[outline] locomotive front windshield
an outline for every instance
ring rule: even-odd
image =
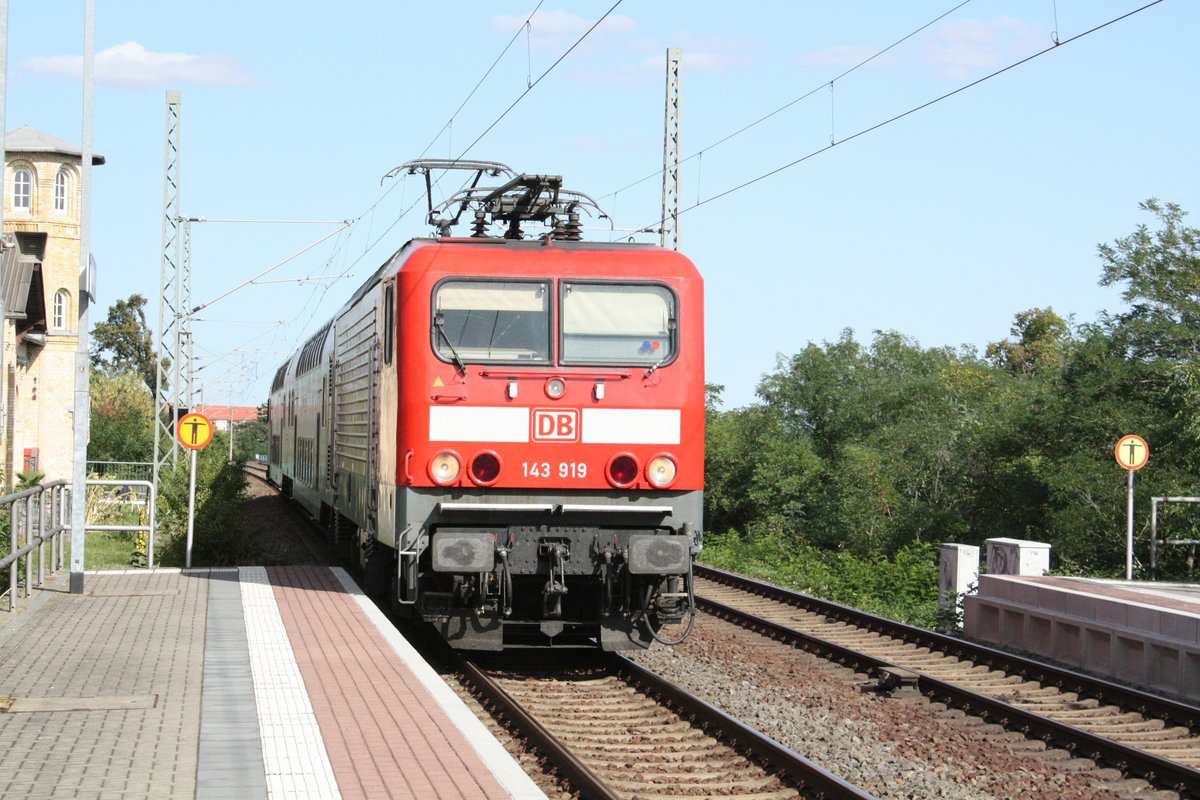
[[[667,285],[645,282],[562,281],[559,287],[560,353],[557,361],[566,365],[607,365],[658,366],[672,361],[676,353],[676,296]],[[436,353],[444,360],[460,366],[465,363],[551,363],[551,283],[544,281],[455,280],[442,281],[434,292],[433,343]]]
[[[562,289],[562,348],[561,359],[564,364],[610,364],[651,365],[665,363],[673,358],[674,295],[668,287],[655,284],[590,283],[564,282]]]
[[[450,361],[489,362],[529,361],[546,363],[549,358],[549,286],[543,282],[506,282],[473,280],[469,281],[448,281],[438,286],[434,303],[434,333],[435,349],[440,356]]]

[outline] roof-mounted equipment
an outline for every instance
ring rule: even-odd
[[[399,165],[384,177],[393,177],[401,173],[425,175],[429,224],[435,228],[440,236],[449,236],[452,228],[457,225],[468,208],[473,208],[472,238],[488,238],[488,225],[507,223],[504,239],[522,239],[521,222],[538,222],[551,227],[550,237],[557,240],[578,241],[583,237],[578,210],[593,211],[601,219],[607,218],[596,202],[586,194],[562,188],[562,177],[557,175],[517,174],[509,167],[498,162],[476,161],[418,160]],[[461,169],[476,172],[469,185],[457,191],[446,200],[436,205],[432,201],[431,170]],[[508,177],[507,181],[499,186],[481,186],[480,182],[485,177]]]

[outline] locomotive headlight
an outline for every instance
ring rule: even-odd
[[[554,377],[547,380],[544,387],[546,395],[552,399],[559,399],[565,394],[566,388],[564,380],[558,377]]]
[[[429,475],[434,482],[445,485],[451,484],[457,480],[461,471],[461,462],[456,454],[449,452],[442,452],[429,461]]]
[[[646,477],[649,482],[657,487],[664,488],[673,483],[677,474],[677,467],[674,461],[666,455],[654,457],[646,466]]]

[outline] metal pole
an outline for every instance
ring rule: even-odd
[[[156,518],[157,486],[152,482],[150,486],[148,495],[149,517],[148,522],[150,529],[148,539],[148,559],[147,568],[153,570],[154,565],[156,530]]]
[[[1157,577],[1157,519],[1158,515],[1157,510],[1160,498],[1152,497],[1151,502],[1152,506],[1151,527],[1150,557],[1151,579],[1156,581]]]
[[[89,434],[90,398],[90,364],[88,340],[88,326],[89,292],[93,289],[90,247],[92,184],[92,131],[95,0],[85,0],[85,30],[83,74],[83,138],[81,164],[80,279],[77,343],[75,359],[73,485],[79,489],[72,494],[72,538],[70,594],[82,594],[84,590],[84,563],[86,508],[86,453]]]
[[[665,110],[663,185],[662,197],[661,246],[679,250],[679,213],[680,197],[679,182],[680,120],[681,48],[668,48],[666,56],[666,87]]]
[[[194,524],[195,490],[197,450],[191,448],[189,486],[188,517],[186,543],[186,555],[185,566],[191,569]]]
[[[1134,478],[1135,470],[1129,468],[1128,473],[1127,529],[1126,546],[1126,580],[1132,580],[1133,574],[1133,553],[1134,531]]]
[[[157,488],[160,484],[160,469],[167,464],[176,469],[179,445],[174,435],[174,424],[179,403],[178,363],[182,357],[177,344],[181,310],[178,283],[182,278],[180,261],[178,257],[180,232],[179,217],[181,171],[181,92],[169,89],[166,93],[166,109],[161,238],[159,323],[157,332],[154,458],[152,480]],[[170,360],[165,368],[161,362],[164,358]]]
[[[8,186],[4,179],[6,172],[6,104],[8,39],[7,35],[8,19],[8,0],[0,0],[0,185]],[[5,412],[4,401],[6,393],[3,386],[7,375],[4,356],[4,342],[7,325],[6,310],[3,293],[0,291],[0,452],[3,452],[3,443],[13,432],[5,429],[7,416]],[[0,285],[3,278],[3,254],[0,246]],[[0,231],[3,225],[3,202],[0,202]],[[12,467],[6,464],[6,472]]]

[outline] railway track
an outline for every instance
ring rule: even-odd
[[[478,664],[467,660],[424,627],[392,617],[426,656],[461,676],[464,685],[510,728],[510,732],[536,750],[579,796],[589,798],[730,797],[770,800],[821,798],[825,800],[865,800],[872,797],[625,658],[600,656],[593,651],[537,653],[538,666],[531,668],[529,650],[512,656],[498,655]],[[294,531],[321,561],[331,556],[320,552],[319,530],[307,527]],[[247,464],[245,473],[267,487],[265,469]],[[296,514],[297,520],[311,524],[306,515]]]
[[[478,698],[551,761],[575,792],[591,800],[727,797],[773,800],[820,798],[824,800],[864,800],[873,797],[621,656],[589,654],[566,657],[556,654],[539,655],[541,665],[531,669],[527,653],[473,661],[461,660],[458,668]]]
[[[1160,698],[1112,683],[870,615],[733,574],[696,565],[696,599],[702,610],[870,675],[877,675],[881,691],[908,684],[932,699],[1057,746],[1186,797],[1200,797],[1200,709]]]

